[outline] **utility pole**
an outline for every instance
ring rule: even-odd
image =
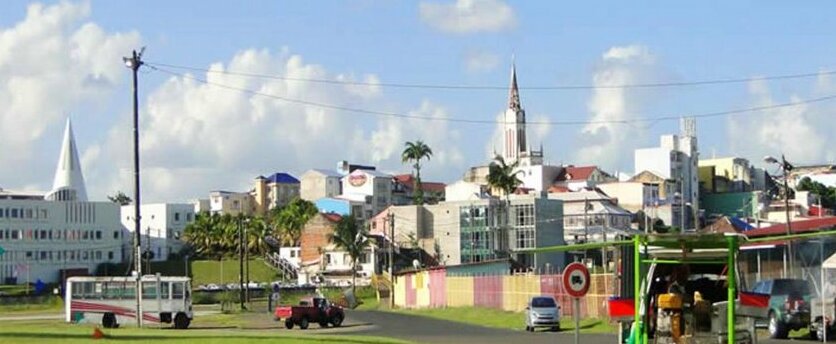
[[[390,235],[389,264],[390,284],[389,293],[390,305],[390,309],[394,309],[395,304],[394,297],[394,284],[395,280],[394,273],[394,252],[395,248],[394,237],[394,230],[395,218],[394,213],[389,212],[388,216]]]
[[[140,172],[139,149],[139,130],[138,99],[138,69],[142,66],[143,62],[141,58],[145,48],[143,47],[138,54],[136,50],[134,50],[131,57],[123,57],[124,64],[132,70],[133,117],[133,146],[134,154],[133,158],[134,166],[134,206],[135,210],[134,219],[134,257],[136,276],[136,305],[135,314],[138,327],[142,327],[142,315],[141,296],[142,292],[141,285],[141,277],[142,273],[141,266],[141,228],[140,223],[141,219],[140,208]]]
[[[239,257],[239,295],[241,311],[246,309],[244,302],[245,300],[244,280],[243,249],[243,228],[242,223],[243,219],[239,213],[238,222],[238,235],[239,239],[238,243]]]
[[[249,249],[248,244],[249,242],[248,237],[250,221],[246,221],[247,226],[243,229],[245,230],[244,237],[244,253],[246,285],[245,286],[245,299],[249,307],[250,296],[249,291],[250,278],[249,271],[250,273],[249,264]]]
[[[784,186],[785,192],[784,196],[787,234],[791,236],[792,232],[790,211],[789,198],[789,194],[790,190],[788,184],[789,172],[793,167],[787,163],[784,155],[782,154],[781,166],[783,170],[784,178]],[[786,244],[788,258],[789,272],[790,277],[794,276],[793,269],[794,271],[794,267],[793,245],[791,240],[788,240]]]

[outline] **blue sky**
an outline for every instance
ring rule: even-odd
[[[0,160],[0,188],[48,190],[65,116],[72,115],[91,197],[98,200],[117,190],[129,190],[129,72],[117,58],[134,47],[147,46],[147,61],[206,68],[215,63],[228,70],[390,83],[507,85],[511,55],[515,56],[521,87],[704,80],[836,70],[836,26],[830,18],[836,4],[825,2],[798,4],[778,2],[701,2],[693,5],[668,2],[620,2],[572,4],[494,0],[368,1],[344,2],[294,1],[244,1],[44,2],[40,8],[54,16],[32,14],[29,1],[6,1],[0,16]],[[409,171],[397,158],[404,140],[425,139],[438,153],[427,165],[427,178],[450,182],[460,177],[466,167],[486,163],[495,126],[400,120],[285,104],[279,101],[201,85],[148,69],[141,76],[146,200],[171,201],[203,196],[211,189],[246,189],[254,176],[284,170],[298,174],[310,168],[332,168],[339,159],[376,164],[386,171]],[[823,75],[817,78],[707,86],[614,91],[572,90],[521,90],[522,101],[530,120],[573,121],[641,118],[702,113],[781,103],[836,93],[836,84]],[[756,162],[765,154],[782,154],[801,162],[834,162],[834,102],[697,121],[702,156],[740,155]],[[352,89],[318,84],[230,78],[215,81],[281,96],[374,110],[454,118],[494,119],[506,106],[506,90],[422,90],[379,87]],[[549,162],[598,165],[610,171],[633,172],[632,149],[655,145],[660,134],[679,132],[676,120],[647,125],[569,126],[529,127],[529,135],[543,142]],[[11,80],[26,80],[25,88]]]

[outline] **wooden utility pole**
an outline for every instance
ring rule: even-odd
[[[136,298],[135,314],[138,327],[142,327],[143,317],[142,318],[141,296],[142,292],[141,283],[141,277],[142,273],[141,266],[141,232],[140,223],[141,219],[140,212],[140,177],[139,144],[138,93],[138,70],[143,64],[141,58],[145,48],[143,47],[138,54],[136,50],[134,50],[131,57],[123,57],[123,61],[132,71],[133,122],[133,146],[134,180],[134,239],[134,260],[136,275]]]

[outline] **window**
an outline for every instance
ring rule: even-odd
[[[18,209],[11,209],[11,218],[17,218],[18,216]]]
[[[156,299],[157,297],[157,289],[156,282],[143,282],[142,285],[142,296],[143,298],[152,299]]]
[[[113,234],[113,239],[119,239],[119,231],[114,231]]]
[[[180,214],[179,212],[175,212],[174,217],[175,222],[179,222],[180,220]]]
[[[186,220],[187,222],[191,222],[193,217],[193,214],[189,212],[190,213],[186,213]]]
[[[47,231],[45,230],[41,230],[40,233],[40,239],[43,240],[47,239]]]
[[[47,219],[48,218],[47,214],[47,210],[45,209],[41,209],[39,218],[43,219]]]
[[[47,252],[45,251],[40,251],[40,260],[47,260]]]
[[[11,239],[16,240],[20,239],[19,231],[17,230],[11,230]],[[7,236],[8,238],[8,235]]]
[[[109,251],[108,254],[108,260],[113,260],[114,258],[114,253],[113,251]]]
[[[102,252],[100,251],[96,251],[95,254],[95,258],[98,262],[99,261],[102,259]]]
[[[162,299],[167,299],[171,296],[169,295],[170,283],[168,282],[161,282],[160,285],[160,294]]]
[[[182,282],[173,282],[171,283],[172,295],[172,299],[183,299],[184,297],[185,292],[184,283]]]
[[[98,230],[100,231],[96,231],[96,238],[97,240],[101,240],[102,238],[102,231]]]

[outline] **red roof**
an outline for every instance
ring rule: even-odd
[[[343,217],[339,214],[333,213],[322,213],[322,216],[327,219],[327,220],[335,223],[340,221],[342,218]]]
[[[446,184],[442,183],[434,182],[422,182],[421,185],[422,190],[425,191],[440,193],[445,191]],[[403,174],[399,175],[395,175],[393,178],[396,182],[403,185],[407,188],[412,189],[414,182],[414,178],[412,174]]]
[[[570,166],[565,167],[558,177],[557,179],[558,181],[579,180],[587,180],[591,176],[594,171],[598,169],[597,166],[581,166],[580,167]]]
[[[809,218],[798,220],[793,220],[791,224],[792,234],[811,232],[836,227],[836,216],[829,216],[831,217]],[[785,223],[770,226],[751,230],[744,232],[748,237],[758,237],[782,235],[787,233],[787,228]]]
[[[571,191],[568,187],[564,186],[554,185],[547,190],[548,193],[560,193],[569,192]]]

